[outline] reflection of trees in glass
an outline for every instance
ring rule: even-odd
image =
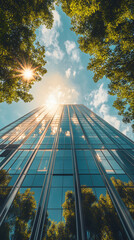
[[[9,192],[11,188],[6,188],[8,185],[11,179],[11,176],[5,172],[7,171],[5,170],[0,170],[0,210],[3,205],[5,199]]]
[[[15,240],[20,239],[18,240],[29,239],[33,222],[35,216],[36,202],[33,195],[34,195],[34,192],[31,192],[30,189],[26,189],[24,193],[21,194],[20,191],[17,195],[12,208],[13,215],[12,216],[13,220],[13,224],[15,228],[14,234],[14,238],[13,239]],[[9,222],[10,224],[10,221]]]
[[[7,240],[11,238],[11,239],[16,240],[28,240],[30,236],[31,232],[31,230],[35,214],[36,204],[36,202],[33,195],[34,195],[34,192],[31,192],[30,189],[26,189],[24,193],[20,194],[22,193],[18,192],[11,208],[5,221],[0,228],[0,236],[2,236],[2,239]]]
[[[125,236],[123,236],[122,235],[123,230],[116,213],[114,207],[108,194],[107,193],[105,197],[101,194],[98,201],[97,200],[92,190],[83,186],[81,191],[82,195],[82,205],[84,218],[86,233],[87,231],[87,236],[90,236],[92,240],[93,239],[121,239],[125,239]]]
[[[0,210],[2,210],[4,202],[11,189],[12,188],[7,188],[8,185],[11,179],[11,176],[8,174],[7,174],[6,170],[0,170]],[[4,239],[5,240],[9,239],[9,224],[7,223],[3,224],[2,225],[0,228],[0,239]]]
[[[51,221],[49,223],[50,225],[47,230],[47,234],[46,235],[43,239],[44,240],[64,240],[62,239],[66,240],[71,238],[67,238],[67,233],[65,227],[65,223],[63,222],[59,222],[57,225],[55,222]]]
[[[134,186],[132,182],[133,181],[129,181],[128,183],[122,181],[118,179],[116,179],[113,177],[112,176],[111,180],[119,194],[126,206],[129,210],[131,215],[133,218],[134,220]]]
[[[71,191],[67,191],[65,195],[65,201],[62,205],[63,209],[63,216],[65,220],[65,222],[63,222],[55,223],[55,222],[48,219],[48,215],[47,214],[46,220],[47,224],[45,224],[44,236],[43,240],[63,240],[76,239],[76,230],[75,213],[75,202],[74,193]]]
[[[76,230],[75,213],[75,202],[74,193],[71,191],[67,191],[65,195],[65,201],[62,205],[63,209],[63,216],[65,220],[65,228],[67,235],[70,235],[71,239],[74,239],[76,234]]]
[[[99,200],[97,200],[94,194],[92,189],[82,185],[81,189],[82,205],[84,220],[85,228],[87,236],[87,239],[106,240],[119,240],[119,239],[123,240],[127,239],[119,219],[113,205],[111,199],[107,193],[106,196],[100,195]],[[31,230],[36,211],[36,202],[34,198],[34,192],[30,191],[30,189],[26,189],[24,193],[18,192],[8,214],[6,219],[0,228],[0,235],[1,239],[8,240],[10,239],[15,240],[28,240],[31,234]],[[65,194],[65,202],[62,204],[64,221],[57,223],[49,219],[48,213],[47,212],[46,220],[44,228],[43,240],[71,240],[76,239],[76,232],[75,209],[75,202],[74,193],[71,191],[67,191]],[[117,190],[126,205],[130,210],[132,217],[134,217],[134,190],[132,182],[127,183],[113,177],[111,179],[113,184]],[[6,188],[11,180],[11,176],[7,174],[5,170],[2,169],[0,177],[0,204],[3,205],[5,199],[9,192],[11,188]]]
[[[127,239],[126,235],[121,224],[112,202],[108,193],[106,193],[106,196],[100,195],[99,200],[97,200],[94,194],[92,189],[82,185],[81,191],[82,201],[82,205],[84,220],[85,227],[87,239],[106,240],[119,240],[119,239],[123,240]],[[63,209],[63,216],[66,222],[61,222],[57,223],[52,221],[47,217],[48,224],[46,224],[45,232],[43,240],[48,240],[53,239],[57,240],[62,239],[69,240],[76,239],[75,212],[75,206],[74,193],[71,191],[67,191],[65,195],[65,201],[62,205]],[[116,188],[122,195],[123,200],[126,201],[127,205],[131,206],[133,210],[134,205],[133,201],[134,197],[134,189],[128,189],[126,188],[124,193],[124,187],[133,185],[131,182],[125,183],[119,180],[115,180],[115,178],[111,178],[113,183]]]
[[[1,225],[0,230],[0,235],[1,239],[8,240],[10,239],[15,240],[28,240],[30,236],[33,222],[35,216],[36,202],[34,196],[34,192],[31,192],[30,189],[26,189],[24,193],[22,193],[18,192],[12,205],[10,209],[7,217],[3,224]],[[11,175],[7,174],[5,170],[1,170],[0,187],[1,185],[0,192],[0,204],[3,205],[5,198],[8,194],[11,188],[6,188],[11,179]]]

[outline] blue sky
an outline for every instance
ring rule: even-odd
[[[89,107],[93,111],[101,117],[130,138],[134,139],[130,124],[125,124],[121,121],[122,117],[119,116],[117,110],[111,106],[116,98],[107,94],[109,79],[104,78],[96,83],[94,83],[93,78],[93,73],[87,70],[87,66],[89,61],[89,55],[83,53],[79,50],[77,41],[78,37],[70,29],[71,25],[70,22],[70,18],[65,15],[58,6],[54,12],[54,22],[53,27],[50,31],[45,26],[41,26],[36,32],[37,36],[37,40],[43,45],[45,45],[46,53],[46,57],[47,65],[46,63],[47,74],[45,74],[41,82],[35,83],[31,91],[35,99],[30,103],[24,103],[22,100],[17,103],[8,104],[4,103],[0,104],[0,128],[1,128],[20,117],[34,108],[39,106],[47,102],[51,98],[55,99],[59,103],[81,103]]]

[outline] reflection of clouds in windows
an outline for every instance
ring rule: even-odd
[[[9,137],[9,136],[10,135],[6,134],[1,138],[4,140]]]
[[[38,122],[42,119],[42,115],[38,116],[37,114],[36,118],[36,122]]]
[[[106,169],[106,172],[109,173],[114,173],[114,170],[110,169]]]
[[[41,123],[41,128],[39,130],[39,134],[41,134],[45,128],[46,122],[44,119]]]
[[[47,172],[47,170],[45,166],[44,169],[39,169],[36,171],[41,172]]]
[[[84,135],[80,136],[85,140],[85,136]]]
[[[69,137],[70,135],[70,131],[66,131],[65,134],[65,136]]]
[[[51,135],[55,135],[57,132],[58,127],[56,126],[51,126]]]
[[[78,120],[75,116],[75,114],[73,114],[73,116],[71,118],[72,122],[76,125],[79,125],[79,121]]]
[[[19,136],[18,140],[21,140],[25,138],[26,136],[24,132],[21,136]]]

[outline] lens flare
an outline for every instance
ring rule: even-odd
[[[14,73],[14,78],[17,77],[22,77],[23,80],[27,82],[30,82],[31,80],[35,80],[35,77],[38,76],[40,76],[35,72],[37,72],[36,70],[40,67],[38,66],[34,68],[31,64],[28,63],[27,65],[25,61],[24,62],[22,65],[21,63],[17,61],[18,63],[18,69],[16,69],[14,70],[15,74]]]
[[[52,110],[56,109],[56,108],[59,104],[57,98],[54,94],[50,94],[48,97],[46,102],[45,103],[45,107],[46,105],[48,109]]]
[[[51,96],[50,94],[47,100],[46,105],[56,105],[57,104],[57,100],[55,96],[51,94]]]
[[[28,69],[24,69],[23,76],[25,79],[29,80],[33,78],[33,70],[31,69],[26,68]]]

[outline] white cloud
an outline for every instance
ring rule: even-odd
[[[80,96],[79,91],[76,85],[75,87],[69,79],[68,80],[58,72],[53,72],[55,73],[48,73],[46,77],[45,75],[42,80],[39,84],[36,84],[39,86],[34,86],[33,91],[33,96],[34,94],[36,104],[38,104],[37,106],[44,103],[44,104],[50,99],[53,101],[55,101],[60,104],[74,104],[79,102],[80,100]],[[40,91],[40,95],[39,93]]]
[[[66,50],[68,55],[70,55],[72,60],[78,62],[80,61],[79,50],[78,50],[76,45],[75,42],[67,40],[66,42],[65,40],[65,44],[64,42]]]
[[[99,111],[101,113],[99,114],[107,115],[108,111],[108,106],[106,104],[102,104]]]
[[[128,126],[121,132],[125,135],[127,135],[128,132],[130,132],[130,127]]]
[[[58,60],[62,60],[64,56],[64,54],[62,50],[60,48],[58,38],[59,38],[59,34],[58,30],[61,26],[61,22],[59,13],[55,10],[53,12],[54,20],[53,27],[51,29],[47,29],[45,25],[42,26],[41,31],[42,35],[41,40],[44,44],[47,50],[46,52],[46,56],[51,57],[52,57]]]
[[[109,113],[109,108],[106,104],[102,104],[100,108],[99,112],[102,118],[113,126],[118,129],[120,128],[120,120],[118,120],[118,118],[114,116],[111,116]]]
[[[74,61],[79,62],[80,60],[79,51],[76,49],[75,48],[72,52],[71,60],[72,59]]]
[[[60,16],[56,10],[54,10],[53,13],[54,18],[53,27],[51,29],[47,29],[45,25],[43,25],[41,31],[42,29],[42,40],[45,44],[46,47],[53,45],[57,45],[57,41],[59,40],[57,40],[59,36],[59,32],[57,30],[61,25]]]
[[[89,103],[90,105],[95,107],[96,108],[101,104],[102,104],[108,101],[108,96],[107,89],[106,91],[103,87],[103,84],[101,84],[99,88],[100,89],[94,90],[90,93],[90,94],[85,97],[86,100],[91,102]]]
[[[53,57],[57,59],[58,60],[62,60],[64,56],[64,54],[58,45],[57,44],[56,48],[51,51],[46,51],[46,56],[51,57]]]
[[[111,108],[110,104],[108,107],[108,95],[106,89],[103,88],[103,84],[102,83],[98,90],[95,90],[85,96],[85,103],[93,112],[97,113],[100,117],[106,121],[114,127],[119,130],[124,134],[128,136],[130,139],[134,139],[132,131],[130,124],[126,128],[126,126],[122,121],[121,117],[113,115],[110,114],[110,110]],[[117,114],[116,111],[115,109],[115,114]],[[112,113],[113,114],[113,110]]]
[[[57,25],[59,28],[61,26],[61,22],[59,13],[55,10],[53,12],[54,21],[54,25]]]
[[[76,71],[73,71],[73,75],[75,78],[76,74]]]
[[[67,78],[69,78],[71,74],[71,68],[68,68],[65,72]]]
[[[84,68],[81,64],[79,67],[79,70],[83,70]]]
[[[65,72],[66,77],[69,78],[72,74],[74,78],[76,75],[76,71],[75,70],[73,71],[70,69],[72,68],[68,68]]]
[[[125,123],[121,122],[121,132],[133,141],[134,141],[134,135],[132,129],[131,124],[127,124],[127,127]]]
[[[67,40],[64,44],[65,44],[65,47],[68,55],[69,55],[73,52],[71,51],[76,48],[76,46],[75,42]]]
[[[53,95],[53,97],[56,101],[58,103],[67,104],[71,103],[73,104],[77,102],[78,100],[79,93],[78,92],[75,88],[71,88],[67,86],[58,85],[58,86],[54,88],[56,89],[50,88],[49,87],[47,99],[48,99],[50,94],[52,98]]]

